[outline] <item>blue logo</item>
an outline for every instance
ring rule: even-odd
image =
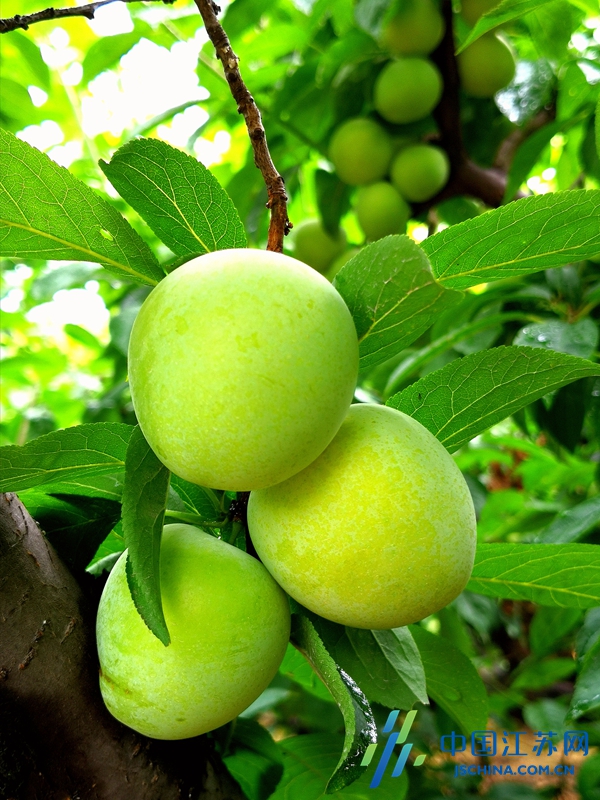
[[[392,710],[389,715],[382,732],[386,734],[390,734],[370,784],[370,788],[376,788],[380,783],[393,753],[395,745],[398,743],[403,745],[392,773],[393,778],[398,777],[402,774],[412,747],[412,743],[405,743],[417,713],[417,710],[409,711],[399,732],[392,732],[399,714],[399,710]],[[367,749],[361,762],[361,766],[367,766],[371,763],[378,743],[372,743]],[[414,766],[421,766],[425,760],[425,755],[421,754],[414,760]]]

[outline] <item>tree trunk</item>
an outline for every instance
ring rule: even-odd
[[[15,494],[0,495],[0,796],[12,800],[169,800],[176,797],[203,800],[244,800],[244,795],[221,763],[208,736],[173,742],[155,741],[142,736],[116,721],[107,711],[100,696],[94,629],[96,606],[69,572]]]

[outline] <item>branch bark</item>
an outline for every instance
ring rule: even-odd
[[[103,6],[118,1],[116,0],[97,0],[86,5],[57,9],[51,7],[28,15],[16,15],[11,18],[0,19],[0,33],[5,33],[19,29],[27,30],[30,25],[41,22],[63,18],[82,16],[88,19],[93,19],[97,9]],[[168,5],[173,4],[176,0],[145,0],[148,2],[161,2]],[[139,0],[118,0],[125,3],[139,2]]]
[[[0,743],[0,796],[13,800],[63,800],[66,796],[83,800],[178,800],[184,797],[199,800],[243,800],[243,795],[213,752],[211,740],[206,736],[175,742],[160,742],[143,737],[116,721],[105,708],[99,690],[94,628],[95,608],[14,494],[0,495]]]
[[[238,112],[243,115],[253,149],[255,163],[262,175],[267,188],[268,198],[267,206],[271,213],[268,237],[267,250],[283,252],[283,240],[292,227],[287,214],[287,196],[283,179],[276,169],[271,158],[264,128],[259,110],[239,71],[239,60],[233,51],[227,36],[217,18],[217,13],[221,9],[211,0],[195,0],[205,25],[207,33],[221,62],[229,87],[238,107]]]

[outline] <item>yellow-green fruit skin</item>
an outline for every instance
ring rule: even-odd
[[[410,207],[391,184],[386,181],[359,188],[354,209],[360,226],[368,241],[374,241],[388,235],[403,233],[410,215]]]
[[[324,228],[320,220],[311,218],[300,223],[293,229],[293,241],[294,257],[324,274],[335,259],[344,251],[346,244],[346,236],[343,230],[339,231],[337,237],[332,237]]]
[[[516,68],[514,56],[508,45],[494,34],[490,33],[481,37],[470,45],[457,56],[458,68],[462,86],[465,92],[473,97],[484,98],[492,97],[511,82],[514,77]]]
[[[369,405],[353,405],[336,438],[314,464],[282,484],[250,494],[248,513],[249,530],[258,555],[278,583],[298,602],[329,620],[356,628],[387,629],[407,625],[423,618],[445,606],[463,590],[472,571],[476,540],[475,514],[469,490],[456,464],[440,442],[417,421],[389,407]]]
[[[126,574],[126,552],[122,555],[110,574],[100,601],[97,620],[97,640],[100,665],[100,687],[107,709],[122,723],[147,736],[160,739],[181,739],[199,735],[222,725],[234,718],[252,703],[273,679],[285,653],[290,631],[289,603],[285,595],[260,562],[243,552],[189,525],[165,525],[162,538],[160,571],[163,609],[171,640],[167,648],[150,632],[135,608],[128,588]]]
[[[386,130],[372,119],[358,117],[346,121],[335,130],[329,145],[329,156],[340,179],[350,185],[361,185],[380,180],[387,172],[392,156],[392,140]]]
[[[424,118],[435,108],[441,96],[443,84],[441,76],[436,66],[426,58],[408,57],[389,62],[378,75],[374,88],[374,105],[379,114],[390,123],[404,124]]]
[[[433,0],[413,0],[404,6],[400,13],[394,16],[384,28],[381,41],[383,46],[394,55],[426,55],[436,48],[443,36],[445,27],[443,19],[436,4]]]
[[[261,488],[280,482],[311,463],[327,446],[341,425],[352,399],[358,368],[358,345],[353,320],[344,301],[328,280],[305,264],[282,254],[259,250],[239,249],[214,252],[194,259],[168,275],[148,296],[134,323],[129,348],[129,377],[134,408],[142,431],[157,456],[173,472],[191,483],[237,491]]]
[[[346,263],[359,253],[361,248],[356,247],[352,247],[347,250],[334,261],[329,269],[325,274],[328,280],[333,281],[333,280],[337,274]]]
[[[449,178],[450,166],[446,153],[440,148],[426,144],[418,144],[407,147],[400,152],[393,161],[390,174],[392,182],[403,197],[412,202],[422,202],[434,197],[444,186]]]

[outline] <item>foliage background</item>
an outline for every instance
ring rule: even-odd
[[[252,246],[265,247],[268,220],[264,184],[254,165],[248,137],[193,4],[177,2],[174,6],[114,4],[99,12],[94,22],[78,19],[43,24],[1,38],[0,125],[42,150],[110,200],[152,247],[162,265],[174,256],[115,192],[97,165],[136,134],[162,139],[200,158],[228,191],[244,223]],[[341,120],[370,110],[372,81],[387,59],[373,37],[386,2],[286,0],[234,0],[222,19],[264,120],[274,162],[285,178],[293,223],[320,213],[333,226],[340,217],[351,244],[362,245],[362,236],[350,209],[351,195],[332,177],[326,157],[329,134]],[[149,290],[116,279],[94,264],[9,260],[2,265],[2,444],[22,444],[52,430],[84,422],[135,422],[125,377],[127,344],[134,317]],[[519,146],[509,171],[509,200],[517,190],[538,194],[573,188],[599,188],[600,164],[594,142],[594,112],[600,89],[600,18],[595,0],[530,2],[531,10],[503,27],[520,60],[516,80],[493,101],[462,98],[460,116],[468,152],[484,167],[492,164],[500,143],[545,108],[553,109],[545,125]],[[588,377],[552,393],[462,447],[456,457],[476,501],[480,542],[599,542],[600,380]],[[476,666],[487,687],[492,725],[504,730],[564,731],[582,636],[599,636],[600,611],[552,608],[465,592],[448,608],[421,623],[428,632],[447,639]],[[362,371],[357,400],[384,400],[419,378],[465,355],[503,344],[525,344],[596,360],[598,353],[599,279],[597,263],[588,261],[475,288],[413,345],[382,365]],[[294,769],[306,757],[326,779],[341,749],[342,716],[330,696],[296,651],[290,650],[278,677],[233,730],[215,734],[230,769],[250,798],[315,798],[322,788]],[[410,771],[409,779],[390,784],[390,797],[488,796],[493,798],[572,797],[573,785],[496,784],[452,776],[452,765],[439,754],[439,737],[458,725],[441,704],[420,708],[414,739],[421,751],[432,755],[427,769]],[[459,196],[408,224],[414,240],[483,212],[482,203]],[[599,798],[600,756],[587,757],[577,792],[586,800]],[[598,702],[578,724],[600,746]],[[118,525],[100,546],[95,562],[124,547]],[[39,10],[37,2],[6,0],[3,16]],[[259,747],[256,721],[283,745],[275,753],[268,739]],[[407,127],[406,134],[422,136],[435,131],[429,119]],[[22,496],[35,517],[35,489]],[[286,767],[285,783],[272,795],[283,762]],[[469,29],[458,19],[457,35],[464,40]],[[375,704],[378,721],[384,720],[388,710]],[[470,688],[467,681],[462,697],[468,707]],[[461,661],[447,666],[459,674]]]

